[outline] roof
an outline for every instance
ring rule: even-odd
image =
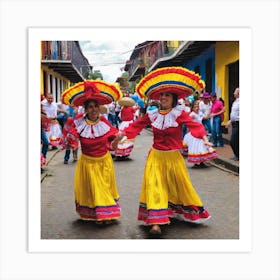
[[[181,66],[185,63],[193,58],[198,56],[205,50],[216,43],[216,41],[185,41],[173,54],[167,57],[163,57],[157,60],[150,68],[148,72],[149,72],[157,68],[165,67],[170,66]]]

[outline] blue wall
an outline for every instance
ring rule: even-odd
[[[212,46],[210,47],[202,53],[199,56],[195,57],[183,65],[184,67],[194,71],[195,67],[199,66],[200,70],[200,74],[202,79],[205,81],[206,79],[206,60],[211,59],[212,59],[212,87],[211,92],[214,92],[215,90],[215,46]]]

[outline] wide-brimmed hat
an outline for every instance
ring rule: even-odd
[[[207,99],[205,98],[211,98],[211,96],[208,92],[204,92],[203,94],[203,98]]]
[[[125,106],[130,107],[134,106],[136,102],[131,98],[129,97],[125,97],[121,98],[119,101],[118,99],[118,104],[121,106]]]
[[[166,92],[176,94],[180,98],[184,98],[192,94],[196,91],[200,91],[205,88],[205,83],[198,74],[188,69],[181,67],[165,67],[154,70],[142,78],[136,87],[136,92],[142,97],[146,97],[152,99],[159,99],[161,93]]]
[[[113,84],[100,80],[85,80],[87,81],[77,83],[63,92],[61,96],[62,103],[72,106],[83,106],[85,101],[90,100],[96,100],[99,105],[109,104],[114,101],[118,100],[122,95],[120,88],[117,84]]]
[[[106,106],[102,105],[99,106],[100,110],[100,114],[107,114],[108,112],[108,108]]]

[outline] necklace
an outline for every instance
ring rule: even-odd
[[[87,119],[85,119],[88,124],[92,125],[97,123],[100,119],[99,117],[95,120],[94,121],[89,119],[87,115],[86,118]]]

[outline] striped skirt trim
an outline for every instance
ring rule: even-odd
[[[76,210],[82,219],[87,220],[92,220],[96,221],[101,220],[107,220],[116,219],[120,218],[120,212],[121,210],[118,201],[116,201],[116,205],[106,206],[97,206],[93,208],[91,208],[87,206],[83,206],[79,205],[76,201]]]
[[[196,154],[188,154],[188,162],[191,163],[199,163],[207,161],[212,160],[218,157],[216,150],[212,150],[206,153]]]
[[[207,220],[211,217],[207,210],[200,206],[190,206],[176,205],[170,202],[168,204],[168,209],[147,209],[146,204],[142,203],[139,204],[138,220],[143,221],[148,224],[170,224],[170,219],[168,218],[173,218],[184,221],[194,223],[199,223],[203,222]]]

